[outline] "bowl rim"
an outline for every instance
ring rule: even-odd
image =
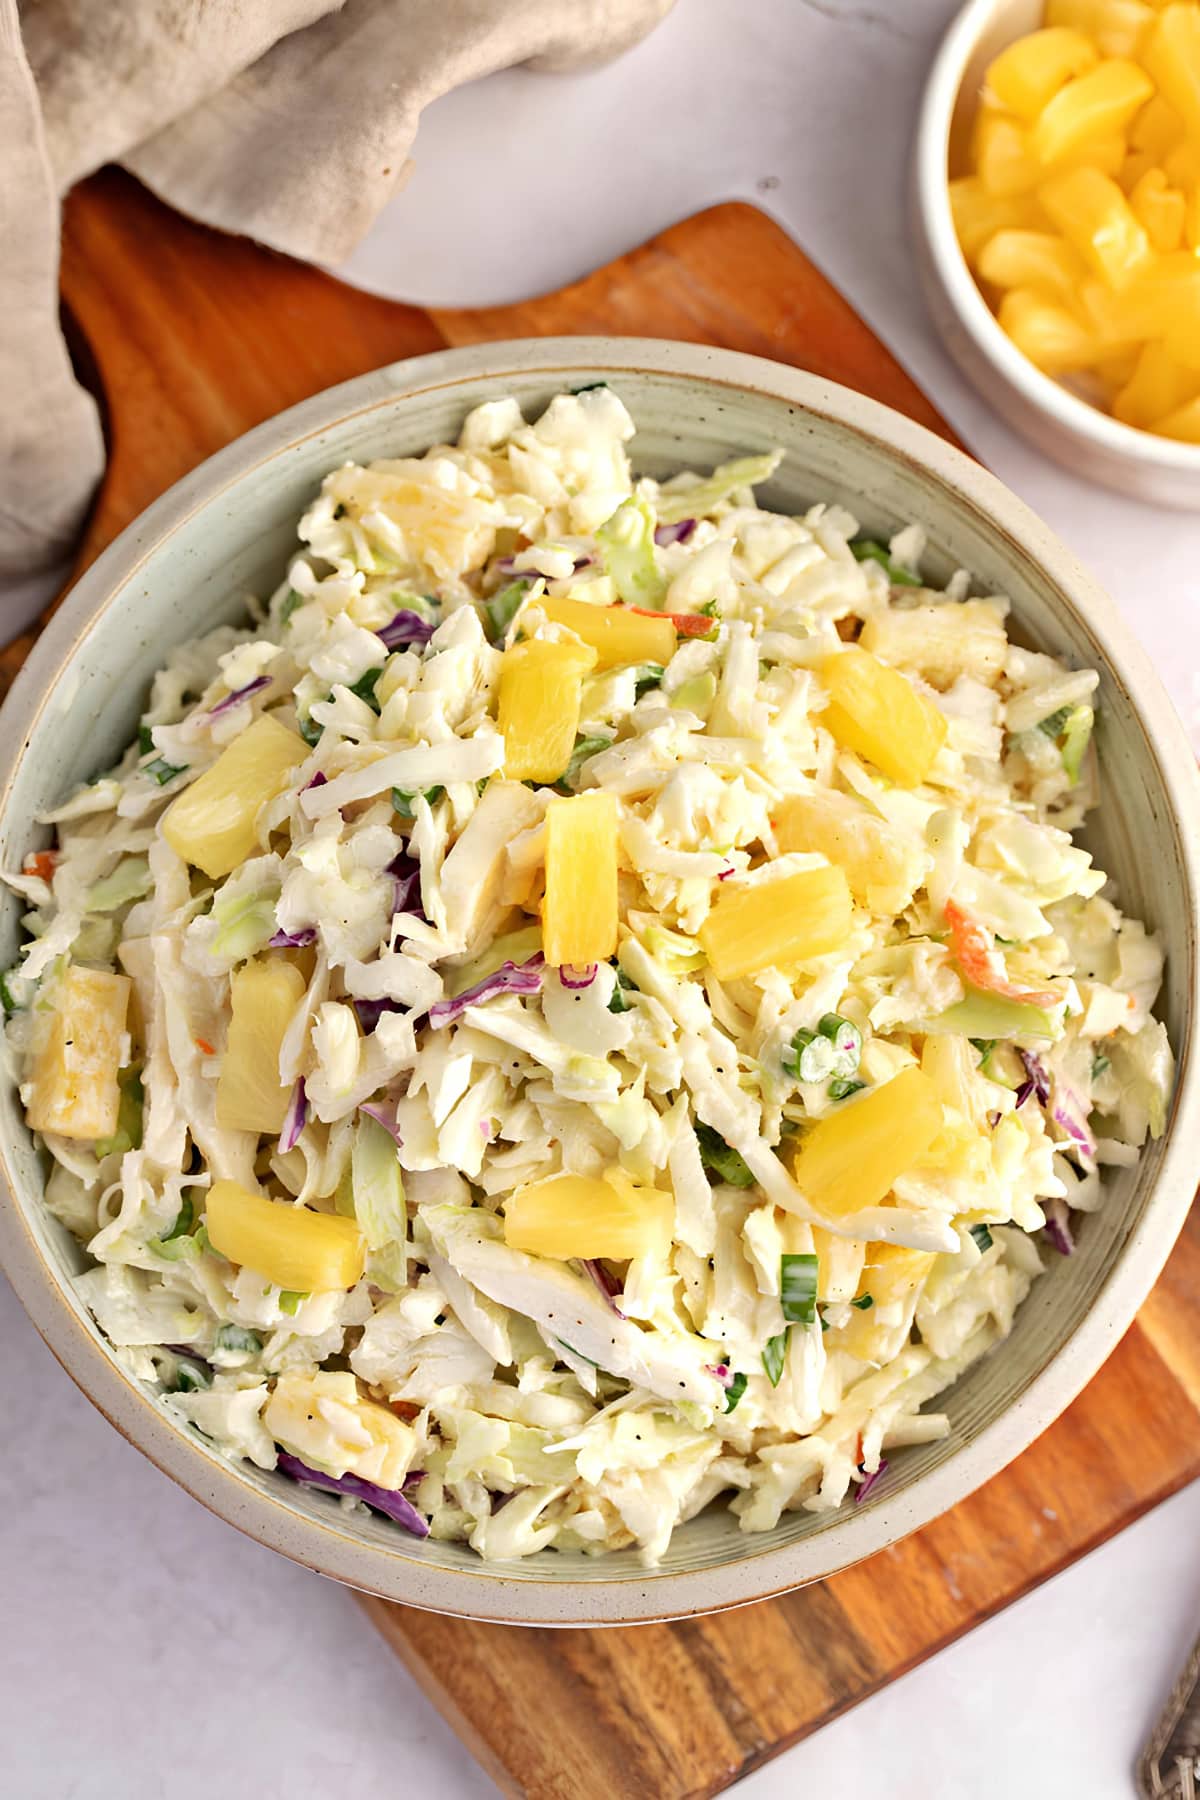
[[[1006,0],[968,0],[948,28],[930,66],[920,104],[914,154],[914,195],[932,268],[959,321],[993,371],[1035,409],[1053,416],[1061,426],[1087,439],[1111,455],[1164,471],[1200,478],[1200,447],[1140,430],[1110,416],[1066,388],[1024,356],[1004,332],[967,263],[954,227],[948,188],[948,150],[952,120],[965,80],[966,68],[986,28],[1003,12]]]
[[[83,1392],[153,1463],[219,1516],[292,1560],[383,1598],[451,1615],[508,1623],[562,1626],[627,1624],[683,1617],[766,1599],[845,1568],[925,1524],[980,1486],[1029,1445],[1076,1396],[1124,1334],[1166,1260],[1195,1193],[1188,1143],[1200,1132],[1200,1057],[1192,1050],[1198,999],[1196,937],[1192,932],[1185,1002],[1189,1024],[1160,1168],[1139,1220],[1106,1274],[1086,1315],[1003,1413],[943,1463],[894,1496],[880,1494],[824,1531],[790,1545],[755,1550],[753,1537],[734,1559],[692,1572],[654,1571],[582,1582],[528,1575],[512,1580],[493,1564],[434,1569],[403,1539],[385,1550],[342,1528],[333,1506],[320,1522],[256,1486],[253,1480],[170,1420],[123,1371],[78,1299],[44,1259],[18,1195],[7,1143],[0,1141],[0,1259],[37,1330]],[[237,482],[305,439],[396,402],[486,377],[501,393],[513,378],[537,375],[565,384],[577,373],[663,376],[780,399],[928,473],[1044,569],[1072,621],[1093,639],[1100,659],[1124,690],[1174,811],[1181,817],[1186,898],[1194,921],[1200,892],[1200,778],[1187,740],[1147,656],[1102,589],[1021,500],[954,446],[888,407],[827,381],[757,356],[664,340],[566,338],[487,343],[393,364],[325,391],[259,426],[212,457],[166,492],[97,559],[45,629],[5,702],[0,747],[0,819],[6,815],[17,769],[53,690],[133,572],[183,524]]]

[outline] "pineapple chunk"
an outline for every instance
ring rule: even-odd
[[[819,853],[843,870],[854,898],[874,914],[890,918],[902,912],[925,877],[929,857],[856,799],[835,792],[816,791],[784,800],[773,822],[777,841],[783,852],[803,851]]]
[[[55,989],[53,1010],[48,1019],[35,1059],[31,1096],[26,1116],[29,1128],[74,1139],[92,1141],[113,1136],[117,1129],[121,1095],[118,1078],[132,982],[126,976],[71,964]]]
[[[1193,399],[1167,415],[1154,421],[1151,428],[1158,434],[1186,443],[1200,444],[1200,399]]]
[[[555,781],[566,771],[574,748],[580,715],[582,678],[597,662],[596,652],[589,645],[548,642],[534,639],[515,645],[504,653],[499,678],[498,723],[505,742],[505,775],[511,780]]]
[[[820,676],[831,698],[822,721],[839,744],[875,763],[882,773],[902,787],[916,786],[924,779],[947,736],[947,721],[934,704],[915,691],[908,679],[857,646],[850,646],[824,663]]]
[[[246,963],[231,976],[231,1018],[217,1084],[216,1119],[221,1128],[278,1134],[284,1122],[291,1090],[279,1081],[280,1045],[305,991],[306,984],[301,971],[286,960],[274,959]]]
[[[973,261],[983,247],[996,233],[1006,230],[1032,229],[1038,226],[1040,215],[1035,203],[1029,195],[1000,198],[989,194],[978,175],[970,175],[949,182],[949,196],[956,234],[968,261]]]
[[[978,258],[978,272],[983,279],[1000,288],[1034,288],[1067,305],[1072,302],[1086,275],[1086,268],[1077,252],[1055,235],[1039,231],[1009,229],[998,231],[983,247]]]
[[[843,1217],[881,1203],[897,1180],[927,1151],[942,1127],[942,1107],[932,1082],[915,1065],[903,1070],[886,1083],[843,1105],[816,1123],[800,1142],[793,1163],[794,1178],[805,1198],[820,1213],[829,1218]]]
[[[847,877],[839,867],[825,866],[720,893],[699,933],[708,960],[720,980],[731,980],[770,967],[786,968],[839,948],[851,931],[852,903]]]
[[[985,684],[994,685],[1004,670],[1007,647],[1005,628],[994,606],[983,600],[968,600],[956,603],[936,603],[876,612],[864,622],[860,642],[865,650],[884,659],[891,666],[922,675],[933,687],[949,688],[959,676],[967,676]]]
[[[1115,290],[1120,290],[1148,265],[1151,253],[1148,238],[1117,183],[1096,169],[1078,168],[1045,181],[1037,194],[1054,224],[1092,267]]]
[[[881,1307],[905,1302],[928,1276],[937,1260],[937,1254],[885,1243],[872,1241],[867,1246],[857,1296],[870,1293],[876,1306]]]
[[[1045,23],[1049,26],[1064,26],[1088,33],[1103,56],[1135,56],[1156,15],[1143,0],[1046,0]]]
[[[362,1397],[352,1372],[319,1370],[311,1373],[289,1368],[280,1374],[262,1415],[265,1426],[277,1443],[301,1460],[340,1479],[348,1472],[386,1489],[399,1489],[408,1473],[416,1447],[416,1432],[386,1407]]]
[[[664,1191],[635,1184],[622,1169],[614,1167],[602,1179],[566,1174],[522,1187],[506,1201],[504,1216],[505,1241],[510,1248],[557,1260],[606,1258],[623,1262],[648,1251],[663,1250],[669,1242],[674,1216],[674,1196]]]
[[[1188,205],[1183,193],[1169,186],[1165,172],[1153,166],[1143,174],[1129,194],[1130,207],[1145,230],[1154,251],[1165,255],[1178,250],[1183,246]]]
[[[1200,391],[1200,374],[1175,362],[1160,343],[1150,342],[1143,347],[1132,376],[1114,398],[1112,409],[1114,416],[1125,423],[1144,429],[1197,396]]]
[[[257,850],[256,822],[260,808],[283,789],[292,770],[309,754],[303,739],[266,714],[256,720],[221,753],[216,762],[179,795],[164,815],[161,828],[164,836],[176,853],[214,879],[225,877]]]
[[[1005,294],[998,310],[999,323],[1022,353],[1039,368],[1050,374],[1086,368],[1103,358],[1107,347],[1101,337],[1065,308],[1029,288],[1016,288]]]
[[[1077,30],[1064,27],[1051,27],[1027,34],[1009,46],[992,62],[986,72],[986,87],[1000,105],[1028,123],[1036,119],[1057,91],[1073,78],[1092,68],[1098,60],[1098,52],[1090,39]]]
[[[1004,199],[1030,193],[1043,174],[1042,165],[1032,152],[1026,132],[1013,120],[1003,115],[982,111],[978,118],[974,139],[975,166],[986,191],[995,198]]]
[[[211,1246],[232,1262],[261,1274],[267,1281],[291,1291],[314,1292],[351,1289],[361,1278],[364,1270],[364,1244],[353,1218],[315,1212],[247,1190],[230,1180],[219,1180],[210,1188],[206,1200],[206,1226]]]
[[[1111,57],[1059,89],[1042,110],[1029,135],[1032,154],[1044,167],[1060,161],[1092,144],[1124,131],[1140,108],[1154,94],[1154,85],[1144,71],[1131,61]]]
[[[1193,4],[1172,4],[1160,12],[1142,52],[1142,60],[1161,97],[1180,116],[1189,133],[1200,136],[1200,10]]]
[[[537,602],[547,619],[568,629],[597,653],[596,667],[601,670],[628,664],[650,663],[666,665],[676,649],[676,629],[669,615],[647,616],[622,606],[602,606],[564,598],[545,597]]]
[[[857,1296],[867,1244],[865,1240],[841,1237],[818,1225],[812,1225],[811,1230],[814,1250],[818,1258],[818,1298],[823,1302],[846,1302]]]
[[[573,797],[552,799],[546,811],[545,880],[542,920],[545,959],[550,966],[585,965],[607,960],[616,952],[618,927],[617,803],[613,794],[590,792]]]

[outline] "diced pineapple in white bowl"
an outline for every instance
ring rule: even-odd
[[[786,454],[765,503],[799,512],[816,498],[844,503],[875,537],[917,520],[929,530],[928,571],[936,582],[969,568],[982,592],[1011,595],[1019,640],[1101,673],[1098,745],[1105,797],[1090,832],[1091,846],[1119,883],[1123,905],[1163,934],[1170,973],[1163,1014],[1180,1066],[1169,1130],[1130,1167],[1110,1170],[1104,1207],[1089,1219],[1077,1252],[1036,1283],[1007,1340],[944,1395],[950,1436],[909,1446],[868,1503],[829,1514],[788,1511],[771,1531],[746,1536],[725,1508],[712,1506],[677,1530],[659,1566],[647,1570],[631,1550],[599,1557],[547,1552],[497,1568],[461,1544],[412,1540],[375,1515],[343,1513],[333,1498],[221,1456],[122,1368],[74,1289],[85,1255],[44,1204],[45,1171],[12,1086],[0,1088],[0,1257],[33,1320],[85,1392],[155,1462],[222,1517],[305,1565],[389,1598],[462,1615],[543,1624],[628,1623],[745,1603],[826,1575],[894,1541],[966,1495],[1018,1453],[1069,1403],[1124,1332],[1160,1269],[1192,1199],[1200,1098],[1195,1049],[1199,796],[1193,757],[1146,659],[1103,594],[1030,512],[976,465],[924,430],[857,395],[760,359],[671,343],[581,339],[484,346],[396,365],[305,403],[225,450],[166,495],[94,565],[47,629],[7,701],[0,759],[0,858],[12,868],[45,839],[33,821],[119,753],[134,734],[145,689],[173,646],[243,612],[243,594],[273,590],[286,563],[297,519],[328,470],[453,440],[472,406],[509,393],[535,414],[560,390],[608,380],[638,424],[634,466],[659,477],[777,444]],[[831,793],[788,803],[775,823],[781,848],[828,848],[840,871],[802,869],[804,910],[781,907],[782,882],[722,896],[707,924],[711,961],[732,971],[838,939],[854,897],[898,910],[922,876],[886,822],[867,827]],[[977,608],[926,619],[919,602],[870,626],[860,647],[838,657],[839,730],[908,780],[936,753],[939,723],[896,669],[930,676],[994,666],[995,623]],[[804,1182],[834,1210],[844,1192],[883,1194],[936,1124],[942,1053],[930,1037],[920,1062],[806,1135]],[[208,1195],[211,1240],[289,1289],[332,1289],[357,1278],[362,1240],[338,1216],[303,1213],[221,1181]],[[210,876],[246,855],[246,824],[299,756],[290,731],[248,730],[169,810],[164,828]],[[75,1066],[67,1036],[48,1022],[33,1087],[34,1124],[118,1131],[128,988],[122,975],[93,980],[81,968],[73,1001],[95,1019],[96,1066]],[[509,1231],[543,1255],[623,1255],[667,1219],[665,1198],[610,1171],[589,1186],[529,1185],[509,1215]],[[617,853],[602,791],[553,804],[544,831],[555,961],[569,962],[606,927]],[[250,962],[234,986],[231,1072],[215,1098],[228,1117],[273,1132],[284,1096],[262,1068],[272,1068],[295,983],[278,967],[269,979]],[[924,1275],[923,1251],[871,1247],[822,1234],[817,1243],[825,1297],[852,1299],[868,1275],[873,1293],[900,1301]],[[317,1419],[342,1418],[354,1396],[336,1370],[275,1393],[270,1428],[301,1455]],[[376,1407],[364,1426],[373,1468],[403,1457],[405,1425]],[[570,723],[585,656],[575,650],[539,671]],[[0,913],[0,967],[15,960],[21,907],[11,896]],[[511,753],[537,769],[548,745],[522,729],[513,709]],[[513,782],[486,828],[508,833],[526,792]],[[598,668],[630,652],[599,634],[585,642]],[[649,653],[662,621],[622,622]],[[865,1339],[878,1328],[866,1312],[855,1315]]]

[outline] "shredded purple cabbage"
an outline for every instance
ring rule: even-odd
[[[677,543],[686,543],[694,533],[697,522],[695,518],[688,518],[674,522],[658,525],[654,532],[654,542],[659,547],[665,547]]]
[[[453,998],[436,1002],[429,1010],[428,1019],[430,1025],[436,1028],[452,1023],[469,1007],[502,993],[532,995],[540,990],[544,968],[544,957],[539,953],[520,965],[507,961],[498,969]]]
[[[1017,1052],[1025,1068],[1028,1081],[1040,1104],[1044,1106],[1048,1103],[1050,1096],[1050,1077],[1043,1063],[1035,1054],[1018,1046]]]
[[[858,1487],[855,1496],[855,1504],[860,1503],[867,1495],[888,1469],[887,1459],[881,1459],[876,1470],[866,1475],[864,1479]]]
[[[394,879],[393,913],[411,913],[425,921],[420,895],[420,863],[403,849],[386,868]]]
[[[1052,1111],[1052,1117],[1067,1133],[1071,1140],[1089,1159],[1093,1159],[1095,1154],[1095,1143],[1090,1134],[1066,1105],[1056,1104]]]
[[[230,693],[207,713],[210,719],[220,716],[254,694],[271,685],[272,678],[263,674],[241,688]]]
[[[599,1259],[581,1259],[583,1267],[592,1280],[606,1303],[619,1318],[627,1317],[616,1303],[615,1297],[622,1289],[603,1267]]]
[[[1069,1256],[1073,1254],[1075,1246],[1069,1223],[1069,1209],[1062,1198],[1053,1198],[1042,1203],[1046,1219],[1044,1231],[1047,1240],[1060,1255]]]
[[[428,643],[436,627],[412,609],[400,609],[392,619],[375,633],[388,650],[394,650],[403,646],[418,645],[423,646]]]
[[[513,555],[498,558],[494,565],[495,569],[502,574],[531,582],[548,579],[541,571],[527,568],[519,569],[515,566],[517,558]],[[593,564],[596,560],[593,554],[582,554],[574,558],[574,572],[578,571]]]
[[[1026,1102],[1035,1093],[1035,1080],[1031,1077],[1027,1077],[1018,1087],[1015,1091],[1015,1105],[1019,1110]]]
[[[295,1146],[306,1124],[308,1111],[304,1077],[301,1076],[295,1083],[281,1130],[278,1145],[280,1153],[287,1153]]]
[[[359,1110],[371,1118],[389,1133],[398,1146],[404,1144],[397,1125],[395,1102],[382,1102],[369,1102],[360,1106]]]
[[[732,1369],[726,1362],[716,1365],[703,1365],[704,1372],[708,1373],[716,1379],[722,1387],[728,1390],[733,1385],[734,1377]]]
[[[309,926],[291,934],[279,929],[268,941],[268,947],[281,948],[304,948],[314,943],[317,935],[315,927]]]
[[[598,964],[593,963],[586,965],[562,965],[559,969],[559,975],[562,987],[570,991],[579,991],[587,988],[595,981]]]
[[[319,787],[326,785],[328,778],[322,771],[318,770],[305,785],[301,792],[306,792]]]
[[[383,1014],[401,1012],[406,1010],[400,1001],[389,998],[363,999],[356,998],[352,1002],[357,1017],[363,1032],[368,1034],[374,1030]]]
[[[350,1474],[337,1478],[313,1469],[291,1454],[281,1450],[278,1457],[278,1468],[297,1482],[314,1486],[333,1493],[348,1495],[387,1515],[416,1537],[425,1539],[429,1534],[429,1524],[400,1490],[389,1490]]]

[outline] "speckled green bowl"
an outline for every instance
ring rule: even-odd
[[[1090,840],[1128,907],[1164,934],[1168,956],[1164,1014],[1181,1066],[1169,1131],[1131,1170],[1109,1171],[1107,1205],[1082,1228],[1079,1251],[1037,1282],[1007,1341],[946,1396],[951,1436],[898,1454],[887,1479],[864,1504],[824,1516],[797,1511],[766,1535],[746,1536],[719,1505],[679,1530],[660,1568],[646,1572],[630,1551],[599,1559],[545,1552],[515,1565],[484,1565],[465,1546],[413,1541],[376,1516],[348,1516],[334,1499],[244,1466],[235,1469],[169,1418],[150,1391],[123,1373],[70,1286],[85,1257],[41,1205],[42,1169],[11,1088],[0,1093],[0,1258],[37,1327],[75,1380],[120,1431],[166,1472],[231,1524],[305,1565],[385,1597],[446,1612],[525,1624],[623,1623],[689,1614],[753,1601],[827,1575],[901,1537],[960,1500],[1023,1450],[1077,1394],[1125,1331],[1165,1260],[1193,1196],[1200,1103],[1195,1047],[1200,786],[1189,747],[1148,661],[1094,581],[1026,508],[973,462],[900,416],[850,392],[764,360],[702,347],[623,339],[567,339],[498,344],[430,356],[363,377],[287,412],[217,455],[153,505],[85,575],[42,637],[3,710],[0,756],[0,857],[11,867],[40,839],[32,819],[112,758],[134,733],[149,680],[171,646],[241,612],[247,593],[269,591],[282,575],[299,516],[323,473],[344,460],[414,453],[455,435],[465,412],[482,399],[513,393],[535,414],[557,390],[610,380],[637,419],[636,466],[656,476],[778,444],[787,455],[766,501],[796,510],[821,497],[843,502],[877,534],[916,518],[930,529],[929,567],[940,578],[965,565],[985,589],[1009,593],[1023,640],[1101,671],[1099,749],[1106,801]],[[16,954],[19,906],[6,900],[0,922],[0,966]]]

